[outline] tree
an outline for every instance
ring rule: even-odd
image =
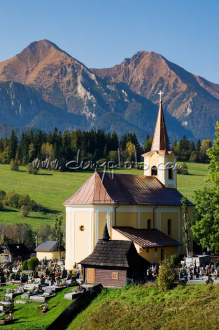
[[[148,134],[145,141],[144,148],[144,152],[149,152],[151,149],[153,138],[148,135],[150,134]]]
[[[129,142],[127,142],[126,146],[126,150],[128,157],[128,159],[129,161],[134,160],[135,154],[136,154],[135,147],[134,142],[133,144],[130,140]]]
[[[202,190],[196,190],[195,195],[196,205],[193,220],[194,218],[194,223],[192,227],[193,236],[196,241],[201,244],[203,248],[211,248],[215,250],[215,252],[219,250],[219,186],[215,186],[211,188],[206,187]]]
[[[201,144],[200,151],[200,155],[201,159],[203,162],[207,160],[208,156],[207,158],[207,150],[211,148],[212,146],[211,141],[209,140],[203,140]]]
[[[210,159],[209,172],[209,180],[217,185],[219,184],[219,120],[216,124],[216,133],[215,131],[216,138],[213,142],[213,147],[207,150],[207,154]]]
[[[48,238],[51,233],[51,229],[49,225],[47,224],[42,224],[39,229],[37,235],[37,236],[41,238],[42,241],[48,240]]]
[[[166,291],[171,289],[175,287],[178,283],[178,273],[175,266],[174,258],[171,257],[161,262],[160,270],[158,278],[158,286],[161,291]]]
[[[51,160],[51,158],[53,154],[53,148],[52,143],[51,145],[48,141],[47,143],[44,143],[41,148],[41,153],[42,157],[46,159]]]
[[[57,217],[55,220],[55,235],[57,243],[58,249],[58,255],[60,261],[61,259],[61,248],[63,236],[62,221],[63,220],[62,217]]]
[[[201,244],[203,248],[211,248],[218,252],[219,248],[219,122],[217,122],[216,127],[216,133],[215,131],[216,138],[213,143],[213,147],[207,150],[207,154],[210,158],[209,173],[209,181],[215,185],[212,187],[206,187],[202,190],[196,190],[195,195],[196,205],[194,215],[194,223],[192,229],[195,240]]]
[[[34,271],[39,264],[39,262],[38,258],[34,257],[32,258],[27,261],[28,269]]]
[[[183,240],[184,244],[185,244],[187,257],[188,257],[189,253],[189,247],[190,243],[189,230],[191,226],[191,224],[190,220],[187,215],[188,211],[188,205],[187,207],[188,201],[186,197],[183,197],[181,200],[183,212],[183,216],[184,224],[183,228],[184,236]]]
[[[9,154],[10,160],[16,158],[16,152],[18,144],[18,142],[17,138],[15,134],[15,132],[12,128],[11,134],[9,140]]]

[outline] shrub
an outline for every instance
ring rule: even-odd
[[[22,268],[23,271],[28,269],[28,260],[24,260],[24,261],[21,268]]]
[[[170,261],[172,257],[175,266],[178,266],[180,263],[180,258],[178,254],[175,254],[168,257],[168,258]]]
[[[174,260],[174,259],[172,256],[171,258],[165,259],[165,260],[161,262],[160,270],[158,278],[158,286],[161,291],[166,291],[171,289],[175,287],[178,283],[178,273],[175,267]]]
[[[10,170],[13,171],[19,171],[19,166],[17,162],[13,159],[10,161]]]
[[[23,217],[27,217],[30,211],[29,207],[26,205],[22,205],[21,208],[21,214]]]
[[[19,199],[20,195],[17,193],[14,192],[16,191],[11,191],[13,192],[9,192],[6,197],[6,205],[7,205],[14,208],[19,208]]]
[[[177,174],[188,175],[189,173],[187,165],[186,165],[184,162],[181,166],[177,167]]]
[[[0,202],[0,210],[3,209],[3,204],[4,203]]]
[[[32,163],[28,163],[26,167],[26,171],[30,174],[34,174],[34,175],[38,174],[39,169],[31,164]]]
[[[6,192],[2,190],[0,190],[0,201],[4,201],[6,196]]]
[[[22,206],[26,206],[30,205],[30,196],[27,194],[22,194],[24,195],[20,195],[19,198],[19,207],[21,208]]]
[[[39,261],[37,257],[34,257],[32,258],[27,261],[28,269],[34,271],[39,264]]]

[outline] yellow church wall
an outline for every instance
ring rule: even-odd
[[[147,222],[150,218],[151,222],[151,229],[156,228],[156,213],[154,213],[154,217],[155,227],[153,224],[153,212],[141,212],[140,215],[140,228],[143,229],[147,229]]]
[[[137,249],[140,255],[141,256],[151,263],[154,261],[156,263],[161,261],[161,250],[163,250],[163,256],[164,258],[174,254],[178,254],[178,247],[164,247],[160,248],[156,248],[156,251],[155,248],[150,248],[146,249],[146,248],[141,252]]]
[[[51,260],[56,259],[58,260],[59,258],[58,251],[53,251],[55,252],[38,252],[37,251],[36,256],[40,261],[44,259]],[[65,258],[65,251],[61,251],[61,259],[64,258]]]
[[[161,161],[161,160],[160,156],[156,153],[152,153],[150,156],[149,161],[149,174],[151,177],[152,173],[152,167],[155,166],[157,167],[157,171],[158,169],[158,165]],[[159,175],[159,170],[157,173],[157,178]],[[160,175],[162,175],[162,179],[164,178],[163,173]],[[163,179],[162,181],[160,176],[159,178],[163,183]]]
[[[114,214],[113,212],[110,212],[110,227],[109,234],[111,238],[112,236],[112,228],[113,224]]]
[[[107,212],[99,212],[99,216],[98,231],[98,239],[101,239],[103,232],[103,230],[107,220]]]
[[[90,212],[88,211],[77,211],[75,212],[74,233],[74,237],[75,245],[74,243],[75,251],[75,262],[78,263],[83,259],[89,255],[89,222]],[[80,226],[84,226],[84,231],[80,230]]]
[[[167,235],[168,235],[168,221],[170,218],[171,222],[171,232],[170,237],[178,241],[178,213],[170,212],[162,212],[161,215],[161,231]]]
[[[114,240],[123,240],[128,241],[126,240],[130,241],[130,240],[116,230],[114,229],[112,229],[112,234],[111,239]]]
[[[73,250],[73,246],[74,242],[72,236],[72,229],[73,225],[72,218],[72,213],[70,210],[66,210],[66,252],[65,267],[67,270],[72,269],[74,256],[72,252]]]
[[[93,223],[92,230],[92,250],[93,250],[96,244],[95,239],[95,235],[96,221],[97,221],[96,218],[96,212],[94,211],[92,211],[92,225]]]
[[[138,228],[138,212],[117,212],[116,215],[116,226],[130,226],[136,228]]]

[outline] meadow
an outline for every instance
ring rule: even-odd
[[[82,312],[75,318],[68,328],[68,330],[73,330],[81,329],[92,330],[96,329],[100,330],[111,329],[140,329],[149,330],[162,329],[166,330],[187,329],[205,329],[209,327],[212,329],[218,329],[219,297],[219,284],[208,285],[206,284],[186,285],[185,287],[179,286],[172,290],[165,292],[160,292],[156,284],[147,284],[131,287],[125,287],[121,289],[103,289],[102,293]]]
[[[6,207],[0,212],[0,224],[26,223],[30,224],[34,230],[38,230],[43,223],[47,223],[52,227],[54,224],[54,219],[59,215],[65,217],[65,207],[61,204],[76,192],[81,186],[93,173],[93,171],[69,172],[60,172],[40,169],[39,174],[37,175],[27,174],[25,167],[21,166],[19,172],[10,171],[9,165],[0,165],[0,190],[3,190],[7,192],[14,191],[21,194],[29,194],[31,199],[35,200],[39,204],[43,205],[44,211],[42,212],[32,212],[26,217],[22,217],[20,209],[18,210]],[[189,199],[194,202],[194,190],[203,188],[207,175],[207,164],[187,163],[190,175],[178,175],[178,190]],[[143,170],[137,169],[116,169],[116,173],[122,173],[143,175]]]

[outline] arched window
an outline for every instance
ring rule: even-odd
[[[171,235],[171,219],[168,219],[167,228],[168,235]]]
[[[153,176],[157,176],[157,167],[155,166],[153,166],[151,170],[151,175]]]
[[[147,229],[151,229],[151,219],[148,219],[147,222]]]

